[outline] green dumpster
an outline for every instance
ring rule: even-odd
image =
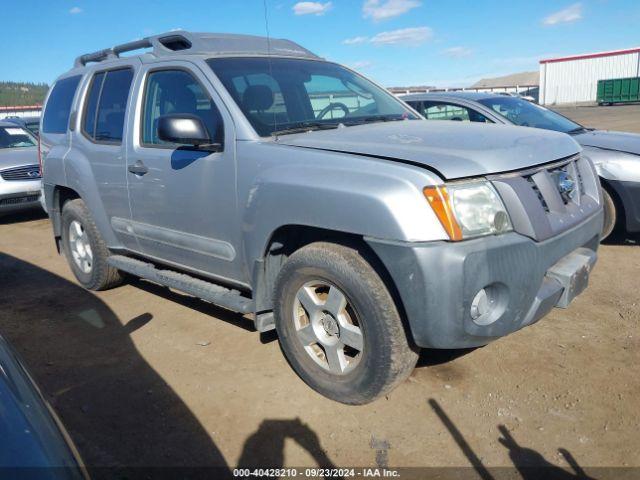
[[[640,77],[633,77],[631,78],[626,78],[602,80],[598,81],[597,94],[597,100],[598,104],[628,103],[631,102],[640,102]]]

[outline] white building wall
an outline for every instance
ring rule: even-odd
[[[640,76],[640,52],[635,52],[589,58],[581,58],[547,62],[540,64],[540,80],[541,84],[540,103],[546,105],[588,102],[595,102],[597,95],[597,84],[599,80],[632,77]]]

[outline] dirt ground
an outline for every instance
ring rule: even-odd
[[[463,351],[424,351],[414,374],[387,397],[366,406],[352,407],[329,401],[308,388],[288,366],[273,335],[258,335],[246,318],[141,281],[98,294],[80,289],[63,259],[56,253],[48,220],[35,214],[0,218],[0,331],[19,352],[96,476],[109,476],[97,467],[165,466],[288,467],[320,466],[465,467],[468,478],[492,478],[485,468],[508,467],[520,479],[513,466],[545,466],[562,468],[546,478],[578,478],[581,467],[597,478],[619,478],[618,472],[593,467],[640,466],[640,330],[640,246],[632,240],[619,240],[603,246],[588,290],[566,310],[557,310],[538,323],[483,348]],[[574,117],[591,125],[611,115],[616,128],[637,129],[639,120],[617,126],[617,111],[607,108],[572,112]]]
[[[640,133],[640,105],[635,104],[631,105],[600,106],[576,107],[557,107],[553,109],[570,118],[586,127]]]

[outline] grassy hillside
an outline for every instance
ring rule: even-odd
[[[38,84],[34,83],[4,82],[0,82],[0,106],[14,106],[27,105],[42,104],[43,101],[48,89],[47,85],[43,83]]]

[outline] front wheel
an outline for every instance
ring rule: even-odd
[[[306,383],[324,396],[346,404],[362,404],[370,402],[389,391],[408,376],[416,364],[418,353],[410,345],[394,301],[378,274],[356,249],[336,244],[322,242],[306,246],[292,254],[279,273],[276,283],[276,326],[283,351],[293,368]]]

